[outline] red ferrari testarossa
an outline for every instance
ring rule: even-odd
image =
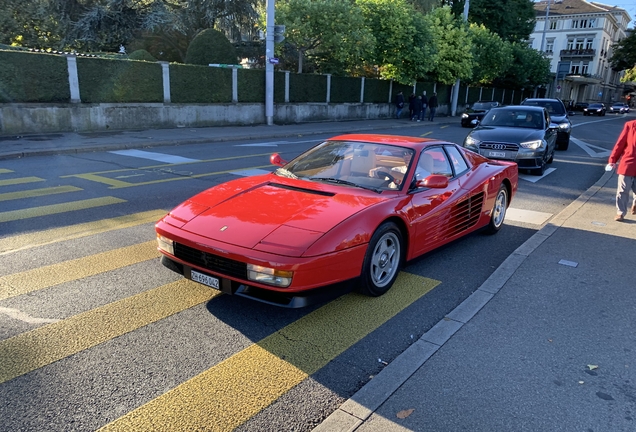
[[[324,141],[287,163],[274,153],[269,160],[279,168],[271,173],[238,179],[213,187],[194,196],[178,206],[156,224],[158,246],[164,265],[188,278],[224,292],[286,307],[302,307],[317,299],[323,299],[326,292],[345,292],[346,287],[356,287],[363,295],[380,296],[391,287],[403,263],[480,228],[494,234],[502,227],[507,209],[518,185],[518,172],[516,163],[490,160],[452,143],[431,139],[386,135],[356,134],[338,136]]]

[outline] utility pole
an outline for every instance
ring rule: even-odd
[[[454,86],[453,91],[451,103],[451,117],[456,115],[458,100],[460,83],[460,79],[458,78]],[[469,0],[465,0],[463,15],[464,22],[467,22],[469,10]]]
[[[266,68],[265,87],[265,115],[267,125],[273,125],[274,107],[274,64],[269,60],[274,57],[274,34],[275,12],[275,0],[266,0],[266,54],[265,58]]]

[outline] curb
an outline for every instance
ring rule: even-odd
[[[299,132],[275,132],[271,134],[252,135],[248,134],[237,136],[220,136],[205,138],[157,141],[147,140],[132,141],[113,144],[106,144],[82,147],[77,147],[65,149],[45,149],[29,151],[0,154],[0,160],[22,158],[32,156],[46,156],[66,154],[77,154],[91,152],[145,148],[209,143],[248,140],[267,138],[282,138],[326,134],[330,133],[334,134],[353,133],[381,129],[402,129],[406,127],[414,127],[422,125],[407,123],[403,125],[384,126],[350,127],[344,127],[345,122],[337,122],[343,123],[343,127],[330,131],[311,130]],[[449,121],[441,121],[436,124],[450,124],[455,122]]]
[[[353,432],[360,426],[431,357],[459,330],[475,316],[504,286],[529,255],[533,252],[599,191],[605,186],[612,176],[614,172],[605,172],[599,180],[515,250],[491,275],[477,290],[397,357],[393,361],[313,430],[313,432]]]

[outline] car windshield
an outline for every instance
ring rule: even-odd
[[[562,103],[556,100],[554,101],[547,101],[530,100],[523,102],[523,105],[534,106],[538,106],[545,107],[550,115],[565,115],[566,113],[565,109]]]
[[[490,108],[494,106],[497,103],[491,102],[477,102],[473,105],[473,109],[478,110],[485,110]]]
[[[543,129],[542,113],[534,110],[512,109],[498,109],[494,108],[488,112],[480,124],[483,126],[495,126],[516,127],[536,129]]]
[[[601,108],[602,106],[602,104],[592,104],[587,107],[589,108]]]
[[[277,175],[312,181],[337,184],[373,190],[377,192],[401,189],[403,185],[402,181],[406,176],[413,159],[414,150],[406,147],[374,143],[341,141],[326,141],[297,157],[282,168],[275,171]]]

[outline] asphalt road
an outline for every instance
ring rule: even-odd
[[[504,228],[495,237],[476,233],[411,262],[389,295],[377,302],[352,294],[329,303],[296,310],[281,309],[236,297],[218,295],[161,267],[155,248],[153,223],[166,211],[197,192],[230,179],[271,169],[268,156],[275,151],[288,160],[318,142],[320,136],[265,142],[256,141],[200,144],[131,151],[86,153],[0,161],[0,321],[0,431],[33,431],[186,429],[258,431],[309,431],[482,284],[508,255],[600,178],[610,150],[628,116],[574,117],[573,139],[568,151],[558,152],[546,176],[523,175]],[[469,129],[423,122],[421,126],[404,129],[404,135],[421,135],[462,143]],[[399,135],[397,129],[383,131]]]

